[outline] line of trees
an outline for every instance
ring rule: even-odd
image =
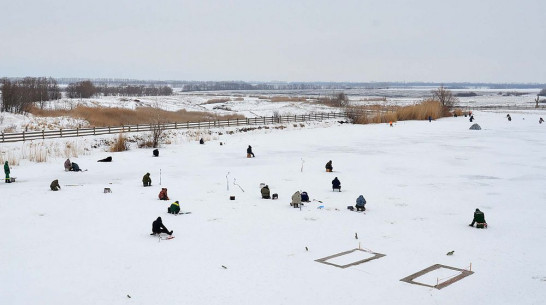
[[[106,96],[165,96],[172,95],[173,91],[171,87],[167,86],[157,86],[130,85],[110,86],[104,85],[97,87],[98,92]]]
[[[0,88],[2,93],[1,97],[2,103],[0,110],[2,111],[16,113],[22,113],[28,110],[32,105],[37,103],[42,110],[46,101],[60,99],[61,97],[61,92],[55,79],[42,77],[26,77],[26,78],[15,80],[11,80],[7,78],[2,79]]]
[[[66,96],[69,98],[89,98],[97,95],[112,96],[161,96],[172,95],[173,91],[171,87],[167,86],[159,86],[129,85],[109,86],[105,84],[95,86],[92,81],[87,80],[68,84],[66,91]]]

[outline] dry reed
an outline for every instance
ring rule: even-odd
[[[36,116],[53,117],[66,116],[81,119],[88,121],[91,127],[119,126],[123,125],[144,124],[163,122],[190,122],[235,119],[244,119],[243,115],[222,115],[206,112],[189,112],[185,110],[180,110],[175,112],[149,107],[140,107],[135,110],[120,108],[94,107],[78,106],[71,110],[43,110],[36,108],[32,108],[29,112]]]
[[[120,152],[129,150],[129,144],[126,137],[122,134],[124,133],[119,133],[118,137],[110,147],[110,152]]]

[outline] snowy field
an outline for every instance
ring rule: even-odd
[[[337,92],[345,92],[352,105],[378,105],[388,106],[397,105],[401,106],[415,104],[431,96],[432,87],[417,87],[398,89],[364,89],[328,90],[221,91],[205,92],[182,92],[175,88],[175,94],[171,96],[147,97],[128,97],[106,96],[87,99],[63,99],[44,103],[45,109],[72,109],[79,105],[91,107],[118,107],[132,109],[140,107],[157,107],[169,111],[185,110],[190,111],[204,111],[220,115],[239,114],[250,118],[254,117],[280,115],[302,115],[312,113],[334,112],[340,110],[317,103],[317,99],[323,97],[330,97]],[[478,95],[470,97],[459,97],[458,107],[465,109],[483,106],[512,107],[534,107],[536,95],[541,89],[517,89],[499,90],[474,88],[452,90],[453,94],[473,92]],[[55,130],[60,128],[69,129],[80,127],[85,127],[89,124],[83,120],[65,117],[51,118],[42,118],[31,115],[16,115],[9,113],[0,113],[0,132],[20,132],[24,130]],[[541,107],[545,105],[546,101],[542,98]],[[290,100],[299,97],[302,101]]]
[[[135,149],[117,154],[96,149],[73,160],[88,172],[64,172],[62,157],[43,163],[22,162],[11,169],[18,182],[0,185],[0,278],[0,304],[272,304],[542,304],[546,298],[546,266],[543,259],[546,241],[545,204],[546,194],[546,124],[538,124],[539,116],[546,117],[546,111],[510,112],[513,121],[507,122],[505,112],[476,112],[475,117],[482,130],[472,132],[467,117],[446,118],[435,121],[403,121],[390,128],[387,124],[356,125],[338,124],[281,130],[267,129],[222,136],[203,145],[185,141],[161,147],[159,159],[152,157],[151,149]],[[467,269],[472,265],[473,274],[441,290],[400,282],[402,278],[435,264]],[[387,256],[343,269],[314,261],[318,259],[360,247]],[[169,241],[150,236],[152,221],[159,216],[176,237]],[[300,210],[289,207],[290,198],[296,190],[307,191],[313,200]],[[483,211],[490,228],[478,229],[469,227],[475,207]],[[279,200],[261,200],[259,183],[268,183],[272,193],[279,193]],[[365,214],[347,210],[361,193],[367,201]],[[173,200],[180,201],[182,210],[193,213],[176,216],[167,214],[166,209]],[[168,187],[170,202],[156,199],[161,187]],[[335,176],[341,180],[342,192],[332,192],[331,181]],[[143,188],[141,180],[146,171],[151,173],[152,187]],[[58,178],[63,190],[50,192],[49,182]],[[326,174],[323,165],[332,159],[335,172]],[[252,145],[257,158],[246,158],[246,146]],[[95,162],[109,155],[113,156],[113,163]],[[350,263],[351,257],[337,258],[337,262]],[[352,259],[361,260],[367,256],[356,254]],[[113,193],[102,193],[107,186]],[[435,279],[420,278],[428,283]]]

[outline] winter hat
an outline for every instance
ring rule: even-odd
[[[476,207],[476,212],[480,212],[481,211],[477,208]]]

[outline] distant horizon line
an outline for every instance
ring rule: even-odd
[[[58,81],[84,81],[86,80],[95,81],[122,82],[127,81],[131,82],[156,83],[235,83],[258,84],[341,84],[339,85],[348,84],[358,85],[371,84],[381,84],[385,85],[392,84],[421,85],[535,85],[546,86],[546,83],[542,82],[500,82],[468,81],[449,81],[445,82],[435,81],[323,81],[319,80],[315,81],[295,81],[273,80],[266,81],[254,80],[194,80],[172,79],[167,79],[163,80],[159,79],[146,79],[132,78],[110,77],[62,77],[40,76],[26,76],[22,77],[18,76],[14,77],[4,76],[0,78],[13,79],[23,79],[29,77],[41,77],[52,78]]]

